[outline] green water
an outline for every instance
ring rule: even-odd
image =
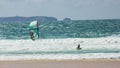
[[[44,39],[45,38],[88,38],[101,37],[110,36],[115,34],[118,35],[120,31],[120,20],[118,19],[109,19],[107,20],[79,20],[65,21],[49,22],[39,22],[38,20],[39,26],[39,32],[40,38]],[[0,22],[0,38],[3,39],[27,39],[31,38],[29,36],[29,22]]]

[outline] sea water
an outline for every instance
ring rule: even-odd
[[[86,32],[86,34],[87,35],[83,36],[85,34],[81,31],[82,32],[79,36],[75,34],[81,32],[77,29],[81,29],[76,27],[72,28],[67,25],[69,23],[65,24],[61,24],[61,23],[55,26],[53,25],[55,24],[50,25],[50,23],[42,24],[40,24],[40,39],[33,41],[30,39],[28,25],[30,23],[12,23],[6,22],[8,23],[0,23],[0,60],[39,60],[41,59],[46,60],[50,59],[51,60],[73,60],[78,59],[76,60],[83,59],[119,59],[120,57],[120,40],[119,35],[117,35],[113,33],[112,35],[107,33],[103,33],[101,32],[100,34],[93,32]],[[82,48],[81,50],[77,50],[77,45],[80,44],[81,48]],[[74,25],[74,23],[71,24]],[[79,24],[80,23],[76,24],[79,25]],[[102,36],[102,37],[99,36],[103,35]],[[60,30],[62,29],[63,31]],[[55,32],[60,32],[58,33]],[[82,28],[84,27],[80,27]],[[63,28],[60,28],[61,27]],[[75,31],[72,31],[73,30]]]

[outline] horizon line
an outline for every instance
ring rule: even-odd
[[[94,19],[96,18],[92,19],[94,18],[88,19],[73,19],[69,17],[65,17],[62,19],[61,20],[63,20],[66,18],[70,18],[72,20],[102,20],[115,19],[120,19],[120,18],[98,18]],[[60,20],[60,19],[57,18],[53,16],[21,16],[15,15],[17,16],[1,16],[0,18],[4,18],[11,17],[52,17],[58,19],[56,20]]]

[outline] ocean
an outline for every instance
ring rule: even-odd
[[[39,24],[39,30],[40,38],[35,41],[30,40],[29,31],[28,25],[29,27],[29,22],[0,22],[0,60],[41,60],[39,59],[48,60],[71,60],[90,59],[119,59],[120,57],[120,34],[119,36],[120,30],[120,21],[118,20],[113,20],[109,19],[111,20],[84,20],[68,21],[64,21],[50,22],[44,23],[38,22]],[[81,50],[77,50],[76,48],[79,43],[82,49]]]

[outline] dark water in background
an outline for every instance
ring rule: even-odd
[[[114,20],[111,19],[107,20],[83,20],[69,21],[65,21],[49,22],[38,22],[39,24],[39,30],[40,38],[44,39],[45,38],[88,38],[101,37],[110,36],[115,34],[119,34],[120,30],[120,21],[119,19],[117,20],[118,19]],[[29,39],[29,32],[28,25],[29,27],[29,22],[0,22],[0,39]]]

